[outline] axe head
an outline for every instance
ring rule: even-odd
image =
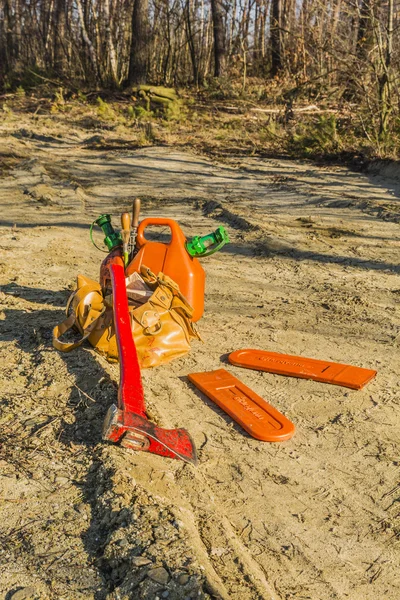
[[[172,429],[165,429],[157,426],[146,418],[140,415],[120,409],[115,405],[111,405],[106,416],[103,427],[103,440],[111,441],[133,450],[146,451],[166,457],[178,459],[196,465],[197,459],[195,446],[188,432],[184,428]]]

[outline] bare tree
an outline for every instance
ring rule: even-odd
[[[386,41],[384,50],[381,46],[381,55],[382,73],[379,79],[380,122],[379,131],[379,138],[384,141],[387,136],[388,132],[389,117],[393,107],[391,99],[392,89],[392,71],[393,49],[394,15],[394,0],[388,0],[387,12],[386,35]]]
[[[281,0],[272,0],[271,8],[270,29],[271,62],[271,76],[274,77],[282,70],[283,64],[283,57],[281,23]]]
[[[198,85],[199,80],[198,61],[198,57],[196,52],[194,35],[192,29],[192,21],[191,0],[186,0],[185,11],[185,22],[187,33],[187,39],[189,50],[193,71],[193,78],[195,85]]]
[[[66,38],[66,0],[55,0],[51,5],[50,11],[53,10],[53,19],[48,21],[54,26],[48,28],[48,38],[46,41],[47,48],[51,43],[51,39],[53,36],[53,64],[57,75],[61,75],[65,72],[66,64],[66,58],[67,58],[65,50]]]
[[[78,85],[119,86],[123,81],[135,84],[146,82],[179,86],[194,83],[200,86],[211,74],[218,78],[227,76],[241,83],[242,95],[248,89],[251,76],[270,78],[281,74],[283,82],[293,83],[293,89],[342,94],[342,98],[356,100],[357,106],[367,114],[367,126],[374,129],[374,139],[388,140],[393,122],[400,112],[400,93],[397,82],[400,69],[400,0],[230,0],[145,0],[0,0],[0,84],[3,88],[17,85],[36,73],[39,81],[47,78],[74,82]]]
[[[109,0],[104,0],[104,11],[106,35],[107,45],[109,58],[111,81],[113,85],[118,85],[119,82],[118,77],[118,73],[117,58],[113,39],[112,34],[112,24],[110,12]]]
[[[374,15],[374,0],[361,0],[361,3],[359,11],[359,24],[357,34],[356,50],[358,58],[365,59],[369,51],[372,49],[374,42],[373,19]]]
[[[79,18],[82,36],[87,46],[91,63],[94,71],[95,79],[100,79],[100,74],[97,56],[96,51],[92,42],[88,34],[85,22],[84,14],[81,2],[81,0],[75,0],[76,2]]]
[[[147,81],[148,73],[148,44],[149,40],[148,21],[148,0],[134,0],[132,15],[132,23],[131,27],[132,35],[129,66],[128,81],[129,84],[142,84]]]
[[[223,5],[221,0],[211,0],[211,5],[213,22],[214,42],[214,77],[220,77],[226,74],[226,52],[225,41],[224,18],[224,12]]]

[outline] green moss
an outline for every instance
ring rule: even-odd
[[[97,114],[100,119],[107,121],[113,121],[117,118],[115,112],[111,106],[100,97],[97,97]]]
[[[141,120],[151,119],[153,115],[151,111],[148,110],[144,107],[139,104],[138,104],[134,106],[130,106],[128,109],[130,115],[134,118]]]
[[[83,102],[81,103],[86,103],[87,101],[87,97],[80,89],[77,93],[77,97],[78,101]]]
[[[52,102],[50,110],[52,114],[55,114],[59,112],[64,112],[65,110],[65,101],[64,97],[63,88],[60,87],[55,93],[53,102]]]
[[[142,85],[133,90],[135,104],[134,108],[136,117],[142,119],[151,116],[160,117],[168,121],[172,120],[176,121],[180,120],[183,114],[183,103],[179,98],[176,91],[172,88],[168,88],[161,86],[156,86]]]
[[[290,138],[289,142],[291,149],[306,156],[310,156],[319,153],[325,154],[338,152],[341,146],[337,128],[337,124],[336,117],[331,114],[329,115],[320,115],[316,121],[309,123],[301,123],[297,126],[295,131]]]

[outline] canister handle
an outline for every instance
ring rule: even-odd
[[[171,232],[171,242],[176,241],[181,241],[182,244],[185,244],[186,238],[184,235],[177,222],[172,219],[157,217],[150,217],[143,219],[139,225],[137,232],[136,243],[137,247],[141,247],[148,241],[145,237],[144,232],[147,226],[165,226],[170,228]]]

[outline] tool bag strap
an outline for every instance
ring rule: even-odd
[[[141,275],[146,284],[155,291],[146,305],[134,310],[132,315],[143,327],[151,325],[145,325],[141,321],[143,315],[149,322],[148,314],[142,315],[142,312],[149,303],[169,310],[170,316],[179,323],[188,338],[194,337],[201,341],[201,337],[195,325],[191,320],[193,313],[193,309],[181,292],[177,283],[161,272],[156,276],[147,266],[141,265]],[[157,329],[157,324],[153,324],[153,335],[159,332],[160,328]],[[149,329],[147,333],[152,333]]]
[[[53,329],[53,346],[60,351],[64,352],[68,352],[80,346],[87,339],[97,326],[99,320],[103,315],[107,307],[103,302],[100,286],[93,282],[82,276],[78,276],[78,287],[69,297],[66,308],[67,318]],[[82,333],[82,337],[74,342],[63,342],[58,339],[73,327]],[[79,323],[78,314],[80,306],[86,306],[88,310],[83,324]],[[96,308],[92,306],[93,294],[100,296],[95,303]]]
[[[179,299],[179,305],[184,311],[188,318],[191,318],[193,314],[193,309],[181,292],[178,284],[169,277],[161,272],[156,276],[147,266],[141,265],[141,275],[147,285],[153,289],[157,288],[157,285],[169,289],[174,297]]]
[[[60,324],[54,327],[53,332],[53,346],[60,351],[68,352],[82,345],[82,344],[90,335],[96,327],[98,321],[107,308],[105,307],[96,318],[84,329],[82,338],[74,342],[62,342],[59,338],[69,330],[75,326],[77,321],[75,313],[71,313],[67,319],[66,319]]]

